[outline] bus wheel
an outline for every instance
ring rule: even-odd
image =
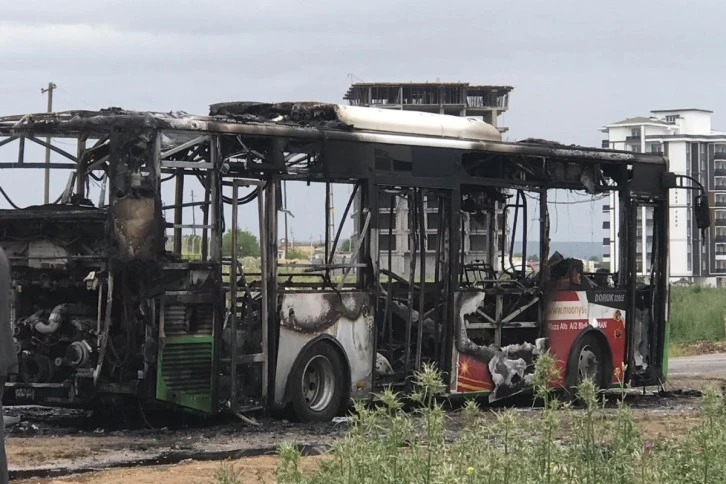
[[[607,361],[605,351],[598,337],[591,333],[587,333],[582,337],[573,349],[567,368],[567,388],[576,393],[576,387],[587,379],[592,380],[598,389],[602,388],[605,384],[606,365]]]
[[[337,415],[346,397],[345,380],[343,372],[345,365],[338,352],[328,344],[318,343],[307,349],[298,362],[291,375],[291,402],[296,418],[301,421],[328,421]]]

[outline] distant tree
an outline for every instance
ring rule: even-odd
[[[345,253],[350,252],[351,248],[351,243],[350,238],[346,238],[346,239],[341,240],[339,246],[339,251]]]
[[[237,258],[248,257],[260,257],[260,245],[256,236],[247,230],[237,229]],[[229,257],[232,255],[232,232],[228,231],[223,235],[222,246],[223,255]]]
[[[588,258],[590,259],[587,260],[594,262],[602,262],[602,258],[599,256],[595,255]]]
[[[294,260],[307,259],[306,255],[301,249],[293,247],[294,248],[290,248],[287,250],[286,259],[289,260]]]
[[[538,262],[540,259],[538,255],[536,254],[530,254],[532,255],[528,255],[527,260],[530,261]]]

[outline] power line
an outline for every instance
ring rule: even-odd
[[[578,204],[591,203],[599,201],[606,199],[610,195],[603,195],[599,196],[592,196],[592,198],[583,200],[571,201],[564,202],[552,201],[548,200],[546,203],[554,205],[574,205]],[[539,197],[533,196],[534,195],[524,194],[529,198],[536,201],[539,201]]]
[[[65,88],[55,87],[62,94],[68,97],[70,100],[82,105],[87,108],[91,109],[95,108],[93,104],[71,92]]]

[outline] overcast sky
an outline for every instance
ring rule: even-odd
[[[55,109],[118,107],[131,109],[176,110],[205,114],[210,103],[233,100],[312,100],[340,102],[352,76],[365,81],[457,81],[514,85],[509,112],[502,117],[512,139],[536,137],[599,147],[601,125],[655,109],[693,107],[714,109],[714,127],[726,129],[726,98],[723,94],[726,3],[716,0],[689,2],[672,0],[587,2],[570,0],[486,1],[309,1],[73,0],[56,1],[0,0],[0,113],[43,111],[46,100],[39,90],[50,81],[56,82]],[[588,212],[563,229],[561,220],[557,238],[573,240],[569,232],[585,233],[580,240],[602,239]],[[29,188],[3,173],[0,184],[24,200]],[[301,237],[320,230],[300,225]],[[55,188],[63,183],[54,178]]]

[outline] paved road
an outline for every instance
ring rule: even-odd
[[[686,379],[690,378],[697,379],[726,379],[726,353],[711,354],[695,356],[672,358],[669,361],[668,378]]]

